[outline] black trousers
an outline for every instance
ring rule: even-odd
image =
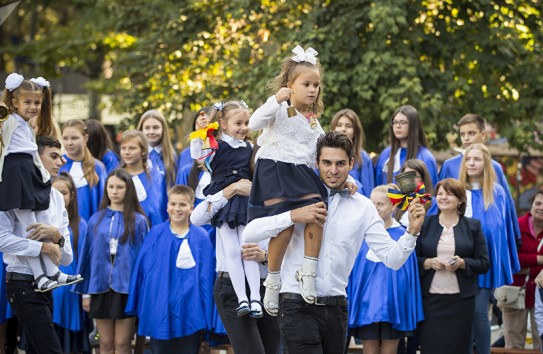
[[[347,334],[348,316],[348,311],[347,306],[324,306],[307,304],[304,300],[281,299],[280,302],[279,314],[281,335],[283,340],[285,353],[294,354],[343,354],[345,350]]]
[[[279,326],[277,318],[270,316],[264,311],[264,317],[257,319],[252,318],[248,316],[238,317],[235,310],[238,306],[238,301],[230,279],[218,277],[215,282],[214,291],[214,297],[218,312],[226,330],[230,341],[236,354],[278,354],[280,346],[280,335]],[[263,299],[265,289],[262,285],[260,290]]]
[[[23,329],[23,336],[26,336],[26,341],[29,347],[25,353],[32,353],[47,354],[51,353],[58,354],[62,354],[62,349],[55,330],[52,317],[53,305],[52,292],[41,293],[35,292],[32,281],[22,280],[6,280],[6,291],[9,302]]]
[[[203,333],[201,330],[193,334],[183,337],[166,340],[160,340],[151,338],[150,343],[150,349],[152,354],[198,354],[200,349]]]

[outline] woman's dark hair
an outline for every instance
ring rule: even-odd
[[[392,123],[397,114],[401,113],[407,117],[408,122],[407,150],[406,159],[416,159],[418,154],[419,147],[422,146],[427,147],[427,142],[418,111],[412,106],[406,105],[400,107],[395,111],[390,120],[389,130],[390,142],[390,156],[387,165],[387,171],[393,171],[395,161],[394,157],[400,148],[400,140],[395,137]],[[387,173],[387,183],[391,183],[393,179],[393,173]]]
[[[121,168],[118,168],[111,172],[106,179],[105,188],[99,209],[103,212],[97,224],[99,224],[105,215],[105,209],[112,203],[107,192],[107,187],[110,177],[116,177],[125,182],[126,188],[125,197],[123,203],[123,210],[124,232],[120,240],[121,243],[125,243],[129,238],[132,243],[134,239],[136,213],[140,213],[145,217],[145,213],[138,199],[137,194],[132,177],[127,171]]]
[[[91,153],[96,159],[101,160],[103,159],[105,153],[109,150],[114,151],[113,144],[109,134],[104,126],[98,121],[94,119],[90,119],[86,121],[88,138],[87,145]]]
[[[459,200],[458,210],[458,214],[462,217],[465,213],[467,200],[466,191],[462,183],[455,179],[451,178],[447,178],[437,183],[435,190],[437,194],[442,187],[446,192],[451,193]]]

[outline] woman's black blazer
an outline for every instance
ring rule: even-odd
[[[455,254],[465,260],[465,269],[457,269],[456,274],[461,296],[463,298],[474,296],[478,288],[477,275],[486,273],[489,270],[490,264],[486,242],[479,220],[461,216],[458,223],[453,229],[455,240]],[[438,214],[426,217],[416,244],[416,250],[418,261],[419,272],[421,276],[421,284],[423,296],[428,296],[431,283],[435,273],[434,269],[424,270],[423,263],[428,258],[433,258],[437,256],[437,246],[444,227],[440,226]]]

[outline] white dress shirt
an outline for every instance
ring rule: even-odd
[[[203,201],[195,207],[190,217],[190,221],[195,225],[200,226],[207,224],[209,224],[214,215],[226,205],[228,201],[223,195],[222,191],[215,194],[207,196],[204,201]],[[223,244],[223,240],[217,232],[216,243],[216,272],[227,272],[226,261],[226,256]],[[267,266],[259,262],[260,277],[263,279],[267,277]],[[260,248],[267,251],[268,247],[268,240],[261,240],[255,242]]]
[[[346,288],[351,271],[364,239],[372,251],[387,267],[398,269],[403,265],[415,247],[416,237],[406,233],[396,242],[390,237],[385,228],[384,224],[372,202],[364,196],[356,193],[345,198],[337,194],[330,198],[328,205],[328,215],[324,227],[323,240],[317,266],[317,275],[315,285],[318,296],[329,296],[346,295]],[[280,232],[294,224],[293,236],[288,247],[283,261],[281,273],[282,284],[281,292],[299,293],[300,285],[295,279],[296,271],[301,269],[304,256],[304,232],[305,224],[295,224],[291,220],[290,211],[281,214],[252,220],[246,227],[243,234],[243,242],[255,242],[274,237]]]
[[[22,228],[22,226],[12,211],[4,211],[0,213],[0,252],[4,252],[3,260],[7,265],[7,271],[31,275],[33,274],[26,260],[27,255],[33,257],[40,255],[42,244],[40,241],[30,240],[23,237],[26,233]],[[69,265],[73,259],[72,248],[70,239],[68,226],[69,224],[67,210],[66,212],[63,196],[59,191],[52,187],[50,197],[50,202],[48,211],[52,226],[57,227],[63,236],[65,241],[64,246],[61,250],[62,256],[60,262],[64,265]],[[49,257],[45,253],[43,257]]]

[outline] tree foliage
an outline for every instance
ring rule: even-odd
[[[400,105],[411,104],[419,110],[432,146],[438,148],[446,147],[445,135],[459,118],[470,111],[481,114],[517,147],[523,149],[529,146],[541,149],[543,102],[542,8],[538,0],[484,0],[469,2],[458,0],[363,0],[293,1],[207,0],[183,1],[106,0],[40,1],[36,5],[37,20],[35,33],[20,44],[3,50],[4,58],[29,57],[47,74],[61,75],[63,67],[83,72],[91,79],[89,88],[95,92],[112,95],[115,110],[135,118],[148,108],[162,109],[174,119],[184,119],[185,113],[218,100],[243,99],[256,109],[271,93],[265,87],[279,71],[280,61],[296,44],[317,49],[324,71],[323,77],[325,109],[322,121],[325,126],[337,110],[347,107],[356,111],[362,119],[370,151],[386,145],[387,124],[393,111]],[[28,22],[29,1],[18,12],[21,25]]]

